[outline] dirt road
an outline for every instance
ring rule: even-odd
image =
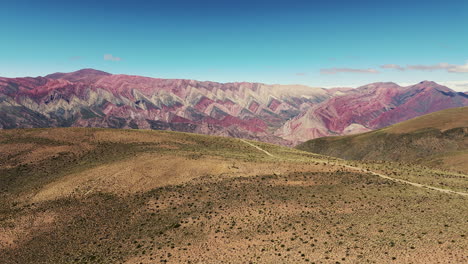
[[[468,193],[460,192],[447,189],[444,189],[431,186],[412,182],[404,180],[391,177],[383,174],[368,170],[358,167],[347,165],[332,163],[338,165],[342,165],[348,168],[349,168],[363,172],[369,173],[376,176],[389,180],[396,182],[407,184],[417,187],[422,188],[424,188],[441,192],[451,194],[455,194],[464,196],[468,196]],[[239,139],[243,142],[259,150],[272,157],[276,157],[274,155],[265,150],[260,147],[253,144],[243,139]],[[331,162],[328,163],[331,164]]]

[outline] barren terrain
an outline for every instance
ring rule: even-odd
[[[236,139],[171,132],[77,128],[6,130],[0,132],[0,258],[3,263],[283,263],[462,263],[468,262],[467,219],[467,196],[415,186],[399,181],[379,177],[375,173],[410,182],[458,192],[467,192],[468,182],[465,174],[388,162],[367,162],[347,161],[264,143]]]

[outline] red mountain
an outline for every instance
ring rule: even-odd
[[[0,78],[0,128],[33,127],[66,126],[79,126],[156,129],[172,130],[249,138],[284,144],[289,143],[271,133],[283,125],[286,121],[313,105],[330,97],[329,93],[324,89],[293,85],[269,85],[258,83],[229,83],[203,82],[191,80],[163,79],[124,75],[115,75],[90,69],[86,69],[71,73],[55,73],[45,77],[29,78]]]
[[[464,93],[458,93],[432,82],[422,82],[414,86],[401,87],[393,83],[376,83],[354,89],[348,88],[325,89],[296,85],[269,85],[258,83],[222,83],[175,79],[162,79],[125,75],[115,75],[91,69],[85,69],[70,73],[55,73],[44,77],[0,78],[0,128],[68,126],[78,126],[172,130],[190,132],[248,138],[288,145],[321,136],[338,135],[360,132],[383,127],[431,112],[448,108],[468,105],[468,96]]]
[[[285,124],[276,134],[281,137],[292,141],[296,143],[315,138],[325,136],[352,134],[380,128],[410,119],[425,114],[449,108],[464,106],[468,105],[468,96],[463,93],[457,93],[446,87],[433,82],[425,81],[412,86],[402,87],[394,83],[374,83],[351,90],[346,91],[341,95],[335,96],[310,108]]]
[[[56,73],[45,76],[46,78],[55,79],[63,79],[72,82],[81,82],[92,83],[98,80],[103,77],[112,75],[112,74],[105,72],[97,70],[91,69],[83,69],[75,72],[67,73]]]

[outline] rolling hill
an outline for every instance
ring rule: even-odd
[[[265,143],[230,138],[161,131],[84,128],[47,128],[43,129],[16,129],[0,131],[0,260],[4,263],[285,263],[467,263],[466,220],[468,185],[466,176],[402,164],[347,161]]]
[[[437,168],[446,169],[468,173],[468,107],[462,107],[443,110],[422,116],[375,131],[354,135],[314,139],[299,145],[297,149],[353,160],[373,160],[394,161],[431,166]]]

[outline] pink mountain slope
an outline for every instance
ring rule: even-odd
[[[58,73],[36,78],[0,78],[0,128],[63,126],[81,126],[127,128],[162,129],[250,138],[283,144],[288,144],[285,140],[274,136],[272,132],[282,126],[286,120],[292,118],[310,106],[329,98],[329,93],[325,89],[300,86],[267,85],[258,83],[227,83],[203,82],[191,80],[163,79],[124,75],[114,75],[90,69],[86,69],[71,73]]]
[[[103,77],[111,75],[110,73],[92,69],[83,69],[75,72],[67,73],[56,73],[45,76],[46,78],[55,79],[60,79],[67,80],[71,82],[79,82],[92,83],[98,80]]]
[[[468,95],[461,93],[457,93],[450,89],[432,82],[425,81],[412,86],[402,87],[394,83],[374,83],[346,92],[342,95],[335,96],[323,102],[313,106],[286,123],[282,128],[277,131],[276,135],[296,143],[315,138],[325,136],[358,133],[380,128],[439,110],[468,105]]]
[[[349,134],[379,128],[431,112],[448,108],[468,105],[468,96],[464,93],[458,93],[432,82],[423,82],[413,86],[401,87],[393,83],[379,83],[371,84],[354,89],[350,88],[321,89],[298,85],[269,85],[258,83],[222,83],[175,79],[162,79],[125,75],[115,75],[91,69],[86,69],[75,72],[51,74],[45,77],[0,78],[0,128],[73,126],[152,129],[171,130],[247,138],[288,145],[323,136]]]

